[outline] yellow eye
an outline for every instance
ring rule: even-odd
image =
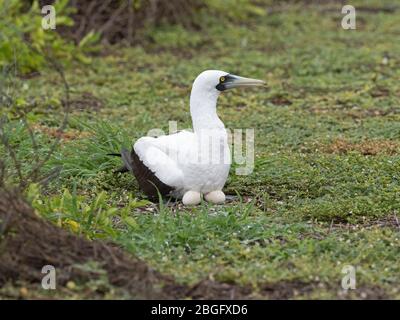
[[[223,76],[220,77],[220,82],[224,82],[225,81],[225,77]]]

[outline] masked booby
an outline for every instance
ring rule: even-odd
[[[192,86],[190,98],[190,110],[194,132],[183,131],[173,134],[161,136],[156,138],[147,136],[139,138],[134,144],[131,151],[124,149],[120,153],[124,166],[120,171],[131,171],[137,180],[140,188],[151,200],[157,200],[159,194],[181,199],[184,205],[196,205],[200,203],[203,195],[206,201],[217,204],[225,202],[225,195],[222,190],[227,179],[231,163],[227,132],[223,123],[217,115],[217,100],[221,92],[233,88],[242,87],[263,86],[265,81],[242,77],[217,70],[206,70],[197,76]]]

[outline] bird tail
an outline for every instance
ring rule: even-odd
[[[124,173],[132,170],[131,167],[131,157],[129,152],[127,149],[123,149],[122,148],[121,153],[109,153],[106,155],[111,156],[121,157],[123,162],[123,166],[115,170],[114,169],[114,173]]]
[[[121,151],[121,157],[124,165],[127,170],[128,171],[132,171],[132,159],[131,154],[127,149],[123,148]]]

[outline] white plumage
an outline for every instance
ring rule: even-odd
[[[262,85],[263,81],[235,76],[222,71],[214,70],[208,70],[201,73],[195,80],[193,84],[190,99],[190,109],[193,125],[193,132],[187,131],[182,131],[174,134],[157,137],[143,137],[137,140],[133,147],[136,154],[146,167],[151,170],[161,182],[172,188],[171,195],[177,198],[183,198],[183,202],[187,205],[200,203],[201,195],[205,195],[206,200],[217,203],[222,203],[225,199],[222,189],[228,177],[231,161],[227,132],[224,125],[218,116],[216,108],[219,94],[224,90],[236,87]]]

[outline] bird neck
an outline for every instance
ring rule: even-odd
[[[220,129],[226,129],[223,123],[220,119],[217,114],[216,107],[219,94],[218,90],[212,91],[198,89],[200,88],[193,87],[190,98],[190,110],[192,119],[193,127],[194,132],[200,132],[201,130]]]

